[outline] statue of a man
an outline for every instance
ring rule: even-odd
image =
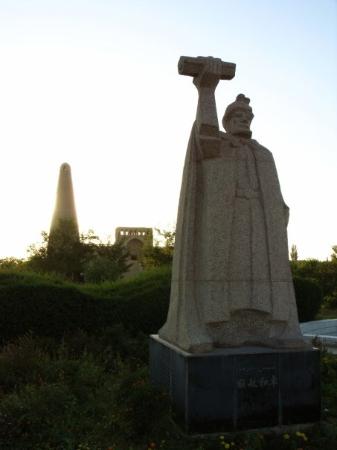
[[[205,58],[204,70],[193,80],[198,90],[199,98],[196,120],[192,128],[185,163],[179,205],[169,311],[167,321],[158,333],[160,337],[189,352],[205,352],[217,347],[259,345],[277,348],[290,348],[305,346],[299,326],[295,297],[288,257],[287,230],[289,211],[282,197],[275,165],[271,152],[252,139],[250,127],[253,115],[248,98],[241,94],[226,108],[222,123],[227,133],[219,131],[214,92],[219,80],[220,60],[213,58]]]

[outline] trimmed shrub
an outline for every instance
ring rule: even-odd
[[[97,334],[100,330],[117,324],[121,324],[136,335],[140,332],[147,334],[156,333],[165,321],[168,307],[170,287],[170,269],[157,269],[141,275],[132,279],[114,283],[104,283],[100,285],[77,285],[54,280],[53,278],[13,272],[0,272],[0,318],[1,342],[5,342],[30,331],[35,335],[60,339],[65,334],[70,334],[76,332],[80,329],[91,334]]]
[[[24,334],[30,331],[39,336],[47,336],[61,338],[65,332],[73,332],[79,329],[92,332],[115,321],[113,317],[114,309],[107,300],[101,299],[99,301],[90,295],[82,292],[74,287],[37,282],[33,284],[28,284],[24,282],[17,282],[0,286],[0,326],[2,342]]]
[[[322,293],[320,288],[318,284],[313,280],[296,277],[294,277],[294,285],[296,297],[298,313],[300,322],[304,322],[314,320],[316,316],[320,309],[322,302]]]
[[[102,286],[102,295],[108,296],[115,299],[115,314],[118,319],[126,328],[136,332],[141,332],[146,334],[157,333],[159,329],[164,323],[166,319],[169,304],[171,277],[171,272],[169,268],[162,268],[152,270],[141,274],[133,279],[118,282],[113,285]]]
[[[134,335],[141,333],[146,335],[157,332],[165,322],[169,303],[171,275],[170,268],[161,268],[142,273],[137,277],[116,282],[107,282],[100,285],[77,285],[69,283],[65,283],[53,278],[13,272],[0,272],[0,319],[1,341],[4,342],[31,331],[34,335],[61,339],[66,334],[71,334],[81,330],[90,334],[97,335],[103,329],[120,324]],[[313,320],[320,309],[322,298],[320,289],[314,281],[295,277],[294,282],[300,321]]]

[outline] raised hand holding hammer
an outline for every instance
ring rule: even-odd
[[[197,88],[199,95],[196,118],[196,128],[201,147],[205,157],[214,157],[219,151],[220,143],[219,130],[219,126],[216,108],[215,95],[215,91],[220,79],[232,79],[235,75],[235,64],[224,62],[220,58],[206,57],[199,57],[195,58],[182,56],[179,61],[178,66],[178,70],[181,75],[193,76],[193,82]]]

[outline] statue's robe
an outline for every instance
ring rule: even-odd
[[[281,192],[275,165],[271,152],[251,139],[240,139],[222,132],[220,149],[216,154],[204,155],[196,129],[193,125],[186,157],[179,203],[169,311],[167,321],[158,333],[160,337],[190,352],[209,351],[215,346],[264,345],[274,347],[300,347],[304,345],[299,326],[293,285],[288,256],[287,227],[289,208],[285,205]]]

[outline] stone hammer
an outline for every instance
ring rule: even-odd
[[[178,70],[179,74],[193,77],[197,77],[201,73],[205,66],[206,62],[209,58],[199,56],[197,57],[181,56],[178,63]],[[221,61],[221,72],[219,78],[222,80],[229,80],[234,78],[235,74],[236,64],[227,62]]]

